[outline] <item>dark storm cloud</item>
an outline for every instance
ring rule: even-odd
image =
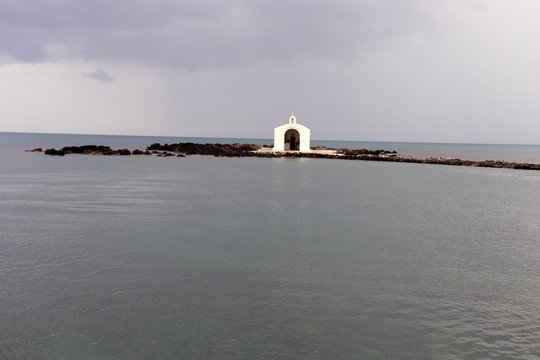
[[[353,0],[348,1],[304,0],[265,0],[261,1],[205,0],[168,1],[152,0],[117,0],[113,1],[51,0],[20,1],[0,0],[0,52],[18,61],[31,62],[63,59],[116,60],[184,69],[219,68],[258,64],[284,64],[300,60],[325,59],[348,62],[380,46],[388,39],[407,35],[426,22],[421,5],[415,1]]]
[[[99,68],[95,72],[82,75],[84,76],[82,77],[93,78],[97,80],[108,83],[114,81],[114,78],[105,72],[103,69]]]

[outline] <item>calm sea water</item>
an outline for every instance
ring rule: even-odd
[[[54,157],[22,151],[26,148],[101,143],[115,147],[142,148],[153,141],[175,142],[179,139],[23,134],[0,134],[0,359],[330,359],[540,359],[540,172],[411,164],[305,159],[270,159],[194,157],[181,158],[72,156]],[[471,146],[497,160],[508,149],[510,160],[538,162],[539,147]],[[450,155],[466,151],[469,159],[476,150],[464,145],[440,145]],[[390,143],[378,147],[402,150],[403,144]],[[417,144],[417,150],[439,145]]]

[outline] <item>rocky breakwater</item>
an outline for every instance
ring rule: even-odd
[[[413,163],[443,165],[500,168],[531,170],[540,170],[540,164],[522,163],[489,160],[479,161],[456,159],[436,158],[432,157],[428,158],[418,158],[402,156],[395,151],[391,151],[380,149],[375,150],[363,149],[354,149],[342,148],[334,149],[323,147],[318,147],[313,149],[314,151],[309,153],[291,152],[281,152],[263,151],[269,146],[263,146],[252,144],[200,144],[192,143],[162,144],[156,143],[148,147],[146,151],[160,151],[185,154],[186,155],[207,155],[219,157],[249,157],[272,158],[308,158],[375,161]],[[334,152],[329,153],[324,151],[332,150]]]
[[[359,149],[348,149],[344,148],[334,149],[323,147],[314,148],[311,153],[302,153],[294,151],[274,152],[268,149],[268,145],[264,146],[252,144],[208,144],[188,143],[163,144],[155,143],[149,146],[143,151],[137,149],[132,152],[127,149],[112,150],[109,146],[97,145],[89,145],[65,147],[59,150],[53,149],[46,149],[44,153],[50,155],[82,154],[91,155],[152,155],[160,157],[183,157],[187,155],[202,155],[220,157],[248,157],[271,158],[310,158],[394,162],[442,165],[499,168],[530,170],[540,170],[540,164],[522,163],[488,160],[480,161],[440,158],[416,158],[399,155],[396,151]],[[36,152],[42,152],[40,147],[29,151]]]
[[[490,160],[477,161],[469,160],[464,160],[456,158],[436,158],[432,157],[426,158],[418,158],[402,156],[369,156],[362,155],[354,157],[348,157],[348,159],[352,159],[368,161],[378,161],[395,162],[410,163],[427,164],[440,165],[463,166],[495,168],[521,169],[524,170],[540,170],[540,164],[511,162]]]

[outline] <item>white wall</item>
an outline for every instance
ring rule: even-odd
[[[301,152],[310,152],[310,129],[304,126],[297,124],[287,124],[274,128],[274,151],[286,151],[285,146],[285,134],[287,130],[292,129],[298,131],[300,139],[299,150]]]

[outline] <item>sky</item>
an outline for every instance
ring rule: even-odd
[[[286,123],[292,111],[299,123],[311,128],[311,139],[380,141],[540,144],[540,2],[535,0],[111,0],[0,0],[0,131],[26,132],[253,138],[273,138],[273,128]]]

